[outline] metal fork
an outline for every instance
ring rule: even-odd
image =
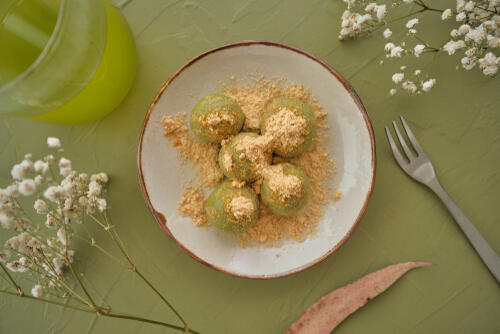
[[[427,155],[424,151],[411,130],[402,116],[400,117],[405,131],[416,154],[416,156],[409,147],[401,134],[395,121],[392,122],[394,129],[408,161],[401,154],[387,126],[384,128],[391,147],[395,159],[406,174],[431,189],[442,201],[448,209],[467,238],[497,281],[500,282],[500,257],[492,248],[448,194],[439,182],[432,163]]]

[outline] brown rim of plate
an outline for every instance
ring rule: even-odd
[[[340,247],[350,236],[358,225],[365,212],[374,187],[376,161],[375,152],[375,140],[372,126],[366,110],[357,94],[347,80],[328,64],[312,54],[304,50],[288,45],[275,42],[255,40],[246,40],[240,42],[224,45],[207,51],[191,59],[175,72],[162,86],[152,101],[149,107],[142,126],[138,149],[138,166],[140,183],[142,191],[152,214],[162,231],[186,253],[199,262],[207,266],[223,273],[242,278],[257,279],[270,279],[288,276],[305,270],[323,261]],[[144,132],[153,108],[172,81],[180,75],[184,70],[197,61],[208,55],[222,50],[249,45],[263,45],[283,48],[298,53],[311,59],[320,64],[340,81],[351,96],[365,120],[365,124],[370,136],[372,157],[371,162],[372,166],[372,176],[369,190],[367,194],[363,205],[354,224],[349,231],[335,246],[322,256],[306,264],[299,267],[282,273],[270,275],[243,275],[225,270],[205,261],[194,254],[189,250],[174,237],[166,225],[166,219],[164,215],[155,210],[151,202],[145,185],[142,168],[142,148]]]

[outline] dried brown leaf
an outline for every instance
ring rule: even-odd
[[[415,268],[435,265],[427,262],[407,262],[398,264],[391,265],[375,272],[371,273],[352,283],[333,291],[319,299],[316,303],[309,307],[303,315],[289,328],[285,334],[328,334],[339,324],[352,313],[364,306],[367,302],[386,290],[403,275],[410,270]]]

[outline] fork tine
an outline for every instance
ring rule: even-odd
[[[400,153],[393,139],[387,126],[385,126],[385,130],[391,149],[396,160],[400,166],[404,170],[406,170],[407,164],[407,163],[403,158]]]
[[[408,137],[413,147],[418,154],[418,155],[425,154],[424,150],[423,150],[415,136],[410,128],[407,123],[403,116],[400,116],[403,126]]]
[[[395,121],[392,121],[393,126],[395,130],[396,134],[403,149],[409,161],[410,160],[413,158],[415,158],[414,154],[412,153],[405,140],[401,134],[397,125]]]

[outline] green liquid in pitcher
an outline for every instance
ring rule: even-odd
[[[76,96],[60,107],[44,114],[28,117],[32,120],[63,124],[75,124],[89,122],[101,118],[112,111],[123,99],[127,94],[134,80],[136,69],[136,52],[134,38],[126,21],[118,9],[111,5],[110,1],[105,0],[107,28],[106,44],[102,58],[93,76],[86,86]],[[56,22],[59,8],[59,0],[18,0],[6,10],[0,5],[0,21],[3,25],[0,31],[0,46],[8,45],[8,52],[0,51],[0,85],[7,83],[22,73],[37,59],[51,35]],[[14,33],[5,27],[5,23],[10,24],[16,23],[17,29]],[[20,25],[19,21],[30,22],[30,25]],[[11,21],[14,16],[17,21]],[[7,15],[1,17],[6,11]]]
[[[0,52],[0,86],[9,82],[24,72],[38,57],[49,40],[55,26],[57,19],[59,7],[59,1],[55,0],[27,0],[29,1],[18,0],[14,1],[9,0],[0,2],[0,45],[2,50]]]

